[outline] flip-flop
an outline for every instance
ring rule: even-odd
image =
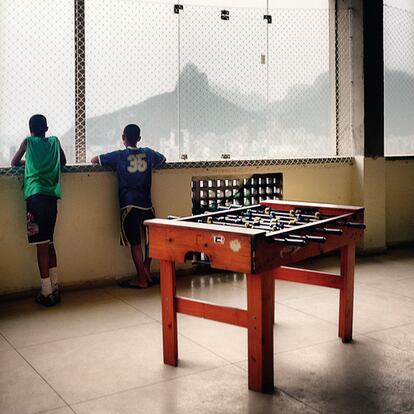
[[[132,281],[129,279],[125,279],[117,282],[118,286],[122,287],[123,288],[141,289],[148,289],[151,285],[151,284],[145,287],[140,287],[142,286],[131,284],[130,282]]]

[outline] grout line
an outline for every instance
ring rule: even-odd
[[[29,367],[31,367],[36,374],[44,381],[44,383],[48,385],[52,391],[56,393],[56,395],[67,405],[65,406],[69,406],[68,402],[64,399],[62,395],[50,384],[26,358],[19,352],[19,350],[10,343],[9,340],[0,333],[10,345],[19,356],[27,363]],[[49,411],[61,408],[65,408],[63,406],[59,407],[51,408],[50,410],[46,410],[46,412]]]
[[[143,314],[147,317],[151,319],[152,321],[157,322],[161,322],[149,314],[142,310],[136,307],[132,304],[127,302],[126,299],[122,298],[115,298],[117,299],[123,303],[127,305],[136,311],[137,311]]]
[[[200,374],[200,373],[222,368],[228,366],[232,365],[232,363],[226,359],[220,356],[208,349],[185,336],[181,334],[178,334],[194,344],[202,348],[227,363],[223,365],[214,367],[199,371],[177,376],[172,378],[143,385],[142,386],[134,387],[101,396],[102,397],[93,398],[89,400],[80,401],[72,404],[75,405],[90,401],[98,400],[106,397],[137,389],[143,388],[170,381],[178,378],[182,378],[187,376]],[[21,357],[38,375],[65,403],[72,411],[76,414],[76,413],[69,404],[51,385],[17,349],[5,338],[5,339],[12,347]],[[142,324],[132,326],[138,326],[155,323],[153,322],[149,322]],[[58,342],[59,340],[43,343],[43,345],[49,343]],[[116,329],[113,331],[130,328],[131,327],[122,328]],[[64,408],[64,406],[51,409],[52,410],[60,408]],[[83,335],[86,336],[91,336],[95,334],[91,334],[89,335]],[[29,347],[19,348],[24,349]],[[66,339],[72,339],[71,337]],[[4,337],[1,333],[0,335]],[[42,412],[37,413],[41,414]]]
[[[272,395],[275,395],[275,391],[286,395],[290,398],[302,404],[316,413],[321,413],[321,411],[319,411],[305,402],[301,400],[295,396],[289,393],[283,389],[275,385],[275,390]],[[233,364],[232,365],[236,368],[237,368],[243,372],[247,374],[248,374],[248,371],[237,365]]]
[[[179,335],[208,352],[214,355],[225,363],[224,365],[186,374],[177,376],[172,378],[143,385],[144,386],[133,387],[113,393],[103,395],[103,396],[87,400],[77,402],[71,405],[75,405],[90,401],[97,400],[110,396],[137,389],[143,388],[173,380],[177,378],[182,378],[191,375],[196,375],[200,373],[210,371],[232,365],[231,362],[200,344],[180,333],[178,333]],[[129,326],[107,331],[74,337],[66,338],[58,340],[46,342],[41,344],[29,345],[18,349],[26,349],[32,346],[43,345],[71,339],[91,336],[123,329],[127,329],[131,327],[139,326],[156,323],[160,324],[160,322],[155,320],[150,322]],[[69,404],[48,382],[34,367],[10,342],[4,335],[0,333],[10,345],[22,358],[43,380],[75,414],[76,413]],[[64,406],[58,407],[52,409],[64,408]],[[41,414],[42,412],[37,413]]]
[[[317,319],[317,320],[325,322],[335,326],[338,326],[338,322],[334,322],[327,320],[315,315],[308,313],[304,311],[291,306],[285,303],[277,302],[278,303],[291,309],[306,315],[307,316]],[[362,335],[366,333],[368,332],[362,332],[359,330],[357,330],[353,327],[353,336],[358,335]],[[354,308],[354,313],[353,324],[354,326],[355,320],[355,306]],[[338,309],[339,307],[339,297],[338,299]],[[386,329],[391,329],[392,327],[390,328],[383,328]],[[407,324],[414,323],[412,322],[411,322]],[[339,317],[339,312],[338,314],[338,319]],[[275,323],[277,326],[277,321]],[[371,331],[374,332],[376,331]]]
[[[410,325],[414,325],[414,321],[412,321],[410,322],[398,325],[385,328],[369,331],[363,333],[364,335],[368,335],[372,333],[386,331],[392,329],[398,328]]]
[[[282,299],[282,300],[279,299],[274,302],[276,302],[280,304],[284,304],[283,300],[284,301],[299,300],[306,299],[318,296],[327,295],[331,295],[333,296],[337,291],[337,289],[334,289],[326,287],[325,291],[323,292],[313,293],[313,294],[290,297],[286,299]],[[277,291],[275,292],[275,296],[276,298]],[[296,283],[294,282],[289,282],[292,283]]]
[[[289,393],[285,390],[281,388],[276,387],[279,391],[285,394],[296,401],[297,401],[304,405],[308,408],[309,408],[317,413],[322,413],[322,412],[313,407],[307,403],[301,400],[297,397]]]
[[[338,323],[337,322],[333,322],[323,319],[319,317],[306,312],[302,310],[296,308],[292,306],[281,302],[275,301],[281,305],[288,307],[288,308],[296,311],[321,321],[337,326]],[[338,299],[338,310],[339,308],[339,297]],[[338,313],[338,317],[339,319],[339,315]],[[276,323],[277,325],[277,320]]]
[[[111,332],[115,332],[120,330],[152,324],[158,321],[147,321],[149,322],[144,322],[137,324],[130,325],[117,328],[103,330],[82,335],[78,335],[56,339],[49,341],[39,343],[35,343],[27,345],[22,346],[14,349],[24,350],[31,347],[40,346],[49,344],[53,344],[59,342],[64,341],[97,335],[106,334]]]
[[[313,347],[322,345],[330,343],[339,341],[340,339],[338,336],[337,338],[319,342],[311,344],[304,346],[300,346],[296,348],[293,349],[276,352],[274,352],[274,356],[276,356],[291,352],[294,352],[299,350],[303,350],[307,348],[313,348]]]
[[[363,336],[368,339],[372,340],[383,345],[393,348],[398,351],[401,352],[409,353],[410,354],[414,354],[414,350],[409,350],[400,348],[391,343],[385,342],[377,338],[369,336],[370,335],[364,334],[359,334],[359,336]],[[405,325],[399,325],[402,326],[407,326]],[[394,328],[390,328],[388,329],[392,329]]]
[[[65,406],[53,408],[51,409],[40,411],[33,413],[34,414],[47,414],[52,412],[56,410],[59,410],[65,408],[69,408],[72,413],[76,414],[75,412],[70,405],[65,405]]]
[[[414,303],[414,297],[402,294],[387,290],[386,294],[390,294],[398,298],[398,297],[406,299],[408,299]],[[372,290],[374,294],[382,292],[380,293],[384,294],[384,290],[379,287],[378,287],[366,285],[364,287]],[[397,282],[401,282],[399,281],[394,281]]]
[[[45,311],[48,309],[35,304],[34,300],[30,300],[30,298],[25,298],[14,301],[12,300],[5,302],[0,302],[0,311],[14,311],[21,308],[21,304],[25,305],[29,304],[34,306],[30,309],[26,309],[26,311]],[[69,292],[62,292],[62,303],[55,306],[53,309],[62,309],[63,306],[72,307],[82,305],[89,299],[82,300],[84,299],[77,299],[72,302],[70,298],[68,302],[66,295],[74,293],[74,290]],[[104,292],[107,297],[97,298],[93,299],[88,302],[89,304],[94,303],[99,303],[105,301],[109,301],[115,298],[108,293]],[[76,293],[82,292],[86,292],[90,289],[85,289],[76,291]],[[21,303],[18,302],[21,301]]]
[[[233,365],[230,363],[222,366],[217,367],[207,368],[202,370],[181,375],[177,375],[177,376],[162,380],[134,387],[128,388],[114,392],[103,395],[98,397],[80,401],[76,402],[72,404],[74,406],[83,404],[88,402],[100,400],[105,398],[114,396],[120,394],[136,390],[144,389],[152,386],[161,384],[188,377],[189,376],[198,375],[207,372],[212,371]]]
[[[2,332],[0,332],[0,336],[14,349],[14,346],[12,344]],[[7,351],[6,349],[5,351]]]
[[[228,364],[232,364],[232,362],[220,355],[201,344],[181,333],[180,333],[177,328],[177,333],[181,336],[189,341],[194,344],[198,346],[204,350],[207,351],[212,354],[226,362]]]
[[[155,322],[159,323],[161,322],[142,311],[136,308],[132,305],[126,302],[120,298],[118,298],[107,293],[108,294],[108,298],[98,300],[98,301],[105,300],[110,300],[115,299],[127,305],[133,309],[143,314],[151,320],[139,323],[135,323],[131,325],[125,326],[118,328],[106,329],[99,331],[81,335],[70,336],[43,342],[35,343],[30,344],[18,347],[15,348],[7,338],[0,332],[0,335],[4,337],[9,344],[15,349],[26,349],[34,346],[38,346],[45,345],[50,343],[54,343],[67,340],[74,339],[107,333],[114,331],[118,331],[118,330],[150,324]]]

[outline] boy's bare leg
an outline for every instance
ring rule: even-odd
[[[53,242],[49,244],[49,275],[53,292],[57,301],[60,302],[61,298],[60,298],[58,281],[57,262],[57,257]]]
[[[151,258],[146,258],[144,262],[144,269],[145,275],[149,283],[153,282],[152,281],[151,273],[150,270],[151,262]]]
[[[37,244],[37,258],[40,275],[42,279],[49,278],[49,242],[45,243]]]
[[[55,249],[53,243],[50,243],[49,246],[49,268],[53,268],[57,267],[57,258]]]
[[[131,246],[131,252],[132,256],[137,272],[137,277],[131,280],[129,284],[133,286],[136,285],[143,288],[149,287],[149,285],[144,267],[144,262],[143,257],[142,250],[140,245]]]
[[[51,281],[49,275],[49,243],[47,242],[45,243],[37,244],[37,258],[40,276],[41,276],[41,292],[37,295],[35,300],[40,304],[46,306],[51,306],[55,304],[55,300],[51,301],[52,288]]]

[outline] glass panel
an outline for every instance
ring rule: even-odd
[[[246,7],[255,8],[261,8],[266,9],[267,5],[267,0],[181,0],[180,3],[186,6],[207,6],[225,8]]]
[[[129,123],[136,123],[141,126],[142,134],[141,145],[151,147],[164,153],[169,161],[178,160],[177,105],[176,85],[178,76],[178,15],[174,14],[172,5],[138,2],[134,0],[87,0],[86,5],[86,81],[87,143],[88,159],[93,155],[122,148],[121,136],[124,126]]]
[[[274,21],[269,27],[269,103],[267,116],[269,140],[268,153],[277,158],[292,158],[336,155],[334,139],[330,139],[330,92],[329,69],[329,10],[307,9],[276,9],[272,8],[268,10]]]
[[[185,7],[180,14],[180,133],[181,154],[191,160],[214,160],[222,158],[238,159],[243,158],[250,159],[260,157],[268,151],[262,145],[266,135],[264,116],[266,104],[266,22],[263,18],[266,9],[231,8],[221,17],[223,9],[210,7]]]
[[[272,9],[329,9],[329,0],[269,0],[269,8]]]
[[[70,0],[39,0],[35,2],[31,0],[2,0],[0,10],[0,166],[10,165],[10,160],[23,139],[29,135],[28,120],[32,114],[41,113],[47,117],[49,126],[48,134],[60,136],[69,158],[72,153],[74,141],[73,133],[68,132],[74,124],[74,3]]]
[[[384,89],[385,111],[384,115],[385,127],[385,155],[414,155],[414,34],[414,7],[413,2],[393,1],[388,1],[384,8],[384,62],[385,66],[384,79]]]

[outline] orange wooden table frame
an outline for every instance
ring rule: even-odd
[[[335,237],[322,248],[316,251],[312,248],[304,249],[294,258],[288,255],[288,259],[279,257],[266,262],[267,266],[257,265],[254,272],[246,272],[247,310],[218,305],[177,296],[176,291],[175,261],[183,261],[185,252],[190,250],[189,246],[200,242],[209,255],[212,267],[215,261],[221,262],[220,248],[207,243],[212,234],[220,233],[231,239],[234,229],[212,229],[207,224],[208,237],[202,237],[205,231],[202,226],[191,226],[196,228],[195,234],[189,238],[187,224],[181,222],[175,226],[166,220],[157,219],[146,222],[149,229],[150,256],[160,259],[160,279],[162,315],[164,364],[178,366],[177,313],[181,313],[247,328],[248,334],[248,386],[250,390],[267,393],[274,392],[274,351],[273,336],[275,297],[274,280],[282,280],[321,286],[339,289],[339,312],[338,335],[344,343],[352,340],[355,250],[355,241],[362,237],[362,231],[358,229],[347,230],[344,237]],[[321,251],[340,249],[340,275],[285,266],[280,266],[281,262],[297,261],[303,258],[315,256]],[[352,218],[362,222],[364,209],[345,206],[341,206],[340,215],[345,208],[351,209]],[[225,269],[240,271],[238,263],[231,263],[231,257],[228,257],[229,263]],[[283,206],[290,207],[299,203],[284,202]],[[255,234],[251,229],[240,229],[237,233],[244,234],[248,230]],[[333,213],[338,213],[337,206],[330,206]],[[306,202],[306,206],[321,206]],[[273,206],[274,202],[266,203]],[[224,265],[216,266],[222,269]]]

